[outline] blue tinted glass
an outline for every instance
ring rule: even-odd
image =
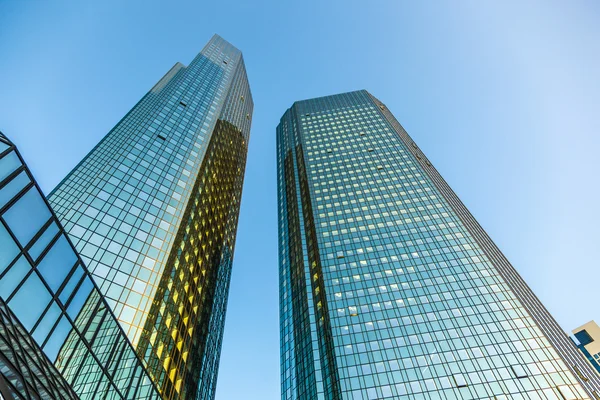
[[[61,314],[61,310],[55,302],[53,303],[46,312],[44,316],[34,331],[33,336],[36,341],[39,345],[43,344],[48,334],[57,321]]]
[[[67,336],[72,329],[72,325],[65,316],[63,316],[48,340],[48,341],[44,347],[44,351],[50,360],[54,362],[58,353],[60,349],[64,343]]]
[[[63,234],[62,234],[38,265],[38,269],[52,290],[56,292],[65,279],[77,260],[77,258],[74,251]]]
[[[22,246],[25,246],[31,239],[49,219],[51,214],[46,204],[37,189],[33,187],[6,212],[3,217]]]
[[[50,294],[39,278],[36,273],[32,273],[23,285],[19,289],[9,303],[10,308],[18,317],[20,321],[29,332],[39,318],[51,299]]]
[[[9,297],[18,284],[22,281],[26,274],[30,271],[32,267],[26,259],[25,256],[21,256],[20,258],[0,280],[0,296],[5,299]]]
[[[4,151],[5,150],[9,147],[9,145],[1,141],[0,142],[0,152]]]
[[[93,285],[90,279],[86,277],[84,281],[81,285],[72,299],[67,309],[67,312],[72,319],[75,320],[79,312],[85,303],[89,296],[93,287]]]
[[[29,178],[24,170],[5,186],[0,190],[0,209],[9,201],[21,190],[30,182]]]
[[[0,181],[4,180],[7,176],[20,166],[22,165],[18,157],[14,151],[12,151],[7,155],[0,160]]]
[[[18,247],[4,226],[0,222],[0,275],[9,264],[16,256],[20,252]]]
[[[75,270],[73,274],[70,278],[68,282],[62,290],[59,297],[62,303],[65,304],[69,298],[72,292],[74,287],[79,283],[80,279],[83,274],[83,269],[80,267]]]
[[[44,232],[37,240],[33,246],[29,249],[29,253],[34,260],[38,258],[42,251],[45,250],[50,241],[55,237],[59,230],[55,222],[52,222]]]

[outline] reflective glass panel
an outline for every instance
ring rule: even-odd
[[[30,255],[35,261],[39,257],[41,253],[45,250],[51,240],[55,237],[58,232],[58,227],[55,222],[52,222],[40,237],[36,241],[33,245],[29,250]]]
[[[65,305],[69,298],[72,293],[74,287],[79,283],[80,279],[83,274],[83,269],[79,266],[74,272],[72,276],[70,277],[68,282],[62,290],[59,297],[62,303]]]
[[[9,303],[10,307],[15,314],[19,316],[20,321],[27,330],[31,330],[36,322],[39,318],[51,299],[50,294],[39,278],[36,273],[32,273],[25,282],[19,289]]]
[[[51,216],[49,209],[38,191],[34,186],[7,211],[6,211],[3,217],[22,246],[25,246],[47,221]]]
[[[64,343],[66,337],[72,329],[72,325],[64,315],[52,333],[46,344],[44,346],[44,350],[49,359],[54,362],[58,353],[60,349]]]
[[[5,186],[0,190],[0,209],[9,201],[21,190],[30,182],[29,178],[24,170],[13,179]]]
[[[72,268],[77,260],[77,258],[73,250],[70,246],[65,236],[61,235],[59,239],[57,240],[38,266],[38,269],[52,290],[56,292],[60,285],[64,282],[65,278]]]
[[[30,271],[31,267],[29,263],[24,256],[21,256],[19,260],[12,266],[0,280],[0,297],[7,299],[12,293],[17,286],[23,279],[28,272]]]
[[[4,179],[20,166],[22,165],[18,157],[14,151],[12,151],[7,155],[0,160],[0,181],[4,180]]]
[[[2,273],[19,252],[19,249],[10,235],[4,226],[0,222],[0,273]]]
[[[33,336],[36,342],[40,344],[44,342],[48,334],[57,321],[61,314],[61,310],[56,303],[53,303],[46,312],[44,316],[34,331]]]
[[[93,285],[90,279],[86,277],[84,281],[81,285],[72,299],[67,309],[67,312],[74,321],[79,312],[85,303],[91,292]]]

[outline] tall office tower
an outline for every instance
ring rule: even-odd
[[[277,129],[280,268],[281,365],[282,399],[561,399],[599,398],[600,382],[590,366],[419,149],[385,106],[366,90],[297,102],[284,114]]]
[[[158,82],[49,195],[50,202],[124,330],[148,369],[164,399],[213,399],[221,344],[253,105],[242,53],[216,34],[187,67],[178,63]]]
[[[159,400],[160,396],[132,346],[102,297],[87,270],[14,145],[0,132],[0,399],[134,399]]]
[[[595,370],[600,373],[600,327],[593,320],[572,331],[577,342],[576,345],[588,360]]]

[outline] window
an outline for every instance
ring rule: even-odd
[[[520,365],[512,365],[511,368],[516,378],[523,378],[527,377],[527,374],[524,368]]]
[[[19,289],[9,303],[10,308],[15,314],[19,316],[19,319],[25,328],[30,331],[39,318],[51,299],[50,294],[39,278],[36,273],[32,273],[25,282]]]
[[[8,232],[0,222],[0,274],[4,272],[5,269],[8,265],[19,253],[19,249],[12,238]]]
[[[61,311],[57,304],[54,301],[45,313],[44,316],[37,326],[33,334],[33,338],[35,339],[37,343],[44,343],[48,334],[55,324],[58,319],[61,315]]]
[[[178,103],[184,107],[187,107],[187,104],[182,101],[181,101]]]
[[[0,181],[3,180],[15,170],[22,165],[18,157],[14,151],[12,151],[7,155],[0,159]]]
[[[54,292],[56,292],[63,282],[75,264],[77,260],[74,250],[72,249],[65,236],[61,234],[60,238],[57,240],[38,266],[38,270],[42,275],[47,283]]]
[[[560,393],[564,400],[576,400],[577,398],[576,394],[575,394],[569,386],[564,385],[562,386],[558,386],[558,389]]]
[[[25,257],[26,256],[21,256],[10,269],[5,274],[0,280],[0,296],[6,299],[9,297],[17,286],[31,269],[31,266]],[[0,250],[0,254],[2,254],[2,250]]]
[[[60,349],[63,345],[67,336],[72,329],[72,326],[64,314],[60,321],[55,328],[44,347],[44,351],[48,357],[51,361],[55,361],[58,353]]]
[[[48,220],[52,216],[44,200],[36,188],[34,186],[28,191],[13,205],[5,213],[3,217],[22,246],[25,246]]]
[[[163,140],[164,142],[166,139],[166,137],[161,135],[161,134],[156,135],[158,136],[158,138]]]
[[[30,181],[25,171],[23,171],[13,179],[5,186],[0,190],[0,209],[7,203],[23,189]]]
[[[593,342],[594,340],[585,329],[578,332],[574,335],[581,345],[586,345]]]
[[[33,245],[28,252],[35,261],[45,249],[52,239],[55,237],[59,230],[54,220],[46,229],[43,234],[39,237]]]
[[[453,377],[456,387],[466,387],[467,385],[467,383],[463,375],[461,374],[454,374]]]
[[[73,273],[68,282],[61,291],[59,298],[63,304],[67,304],[67,302],[72,293],[74,288],[76,287],[80,280],[83,274],[83,269],[79,266]]]
[[[75,320],[81,309],[89,297],[91,292],[93,288],[93,285],[90,279],[86,277],[83,282],[78,289],[76,293],[73,297],[67,309],[67,312],[72,319]]]

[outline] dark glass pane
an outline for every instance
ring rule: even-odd
[[[3,216],[5,220],[21,245],[25,246],[31,239],[49,219],[51,214],[41,195],[34,186],[16,202],[9,210],[5,212]]]

